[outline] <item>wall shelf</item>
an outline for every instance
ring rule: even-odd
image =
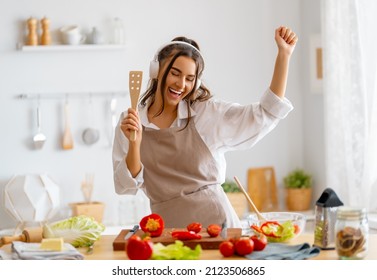
[[[103,91],[93,92],[89,91],[83,92],[63,92],[41,93],[23,93],[16,96],[17,99],[24,99],[22,100],[31,99],[54,99],[79,98],[106,97],[126,97],[129,93],[128,91],[124,90],[125,91],[114,90],[112,90],[107,91]]]
[[[40,45],[36,46],[27,46],[20,44],[16,46],[19,51],[28,52],[44,52],[67,51],[120,51],[125,50],[125,45],[105,44],[93,44],[71,45],[52,45],[44,46]]]

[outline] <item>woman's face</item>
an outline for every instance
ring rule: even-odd
[[[177,106],[180,101],[191,92],[194,86],[196,78],[196,65],[193,59],[185,56],[179,56],[175,61],[166,78],[166,84],[163,95],[165,100],[165,106]],[[161,80],[164,70],[159,72],[159,80]]]

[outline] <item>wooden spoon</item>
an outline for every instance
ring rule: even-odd
[[[69,120],[69,109],[68,100],[65,104],[64,109],[65,124],[65,128],[63,136],[63,141],[62,145],[64,150],[68,150],[73,149],[73,139],[72,134],[70,129]]]
[[[241,191],[242,191],[246,198],[249,204],[256,214],[260,222],[265,222],[266,220],[261,213],[260,213],[255,205],[246,191],[243,187],[241,183],[237,177],[235,176],[234,175],[235,182],[236,180],[237,185]]]

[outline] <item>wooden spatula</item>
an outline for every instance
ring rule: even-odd
[[[63,136],[63,148],[64,150],[68,150],[73,149],[73,139],[72,134],[70,129],[69,120],[69,107],[68,102],[67,100],[64,106],[65,127],[65,128]]]
[[[142,82],[143,71],[130,71],[129,74],[129,89],[131,101],[131,107],[137,111],[137,107],[139,99]],[[136,137],[136,132],[132,131],[130,136],[131,140],[131,141],[135,141]]]

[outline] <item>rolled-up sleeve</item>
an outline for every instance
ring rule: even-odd
[[[125,158],[127,154],[129,144],[127,139],[122,133],[118,124],[115,130],[113,150],[112,154],[114,183],[116,194],[131,194],[135,195],[142,185],[143,183],[143,172],[144,168],[142,165],[142,168],[138,175],[134,178],[132,176],[128,168],[126,163]]]
[[[198,112],[201,116],[197,121],[197,130],[212,152],[217,151],[224,152],[234,150],[238,150],[249,149],[275,127],[280,120],[286,117],[293,107],[289,99],[277,97],[270,89],[267,89],[262,96],[260,101],[247,105],[242,105],[235,103],[230,103],[213,100],[202,106],[197,108]],[[212,118],[213,122],[205,121]]]
[[[261,98],[260,103],[264,110],[265,110],[270,113],[270,114],[276,118],[280,119],[284,119],[293,108],[293,106],[290,101],[286,98],[281,98],[276,95],[269,89],[267,89],[267,91],[263,94]]]

